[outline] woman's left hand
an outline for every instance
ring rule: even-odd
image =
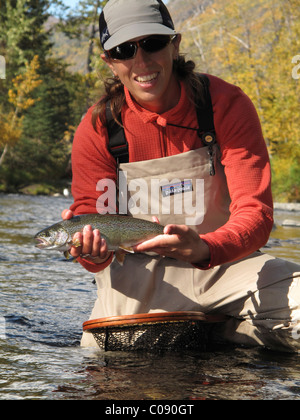
[[[192,264],[200,264],[210,260],[210,253],[208,245],[204,242],[194,230],[185,225],[174,225],[169,224],[164,229],[164,235],[160,235],[154,238],[141,243],[134,247],[134,252],[154,252],[160,255],[188,262]]]

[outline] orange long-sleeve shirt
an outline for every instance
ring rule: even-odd
[[[270,163],[259,120],[255,109],[249,98],[238,88],[214,76],[209,75],[211,96],[213,105],[216,134],[221,153],[221,162],[224,167],[231,201],[229,221],[219,229],[200,236],[210,247],[211,259],[209,265],[200,268],[208,268],[245,257],[261,247],[267,242],[273,223],[273,207],[270,180]],[[195,108],[188,99],[183,84],[180,100],[176,107],[161,115],[145,110],[133,101],[125,87],[126,103],[122,111],[122,118],[129,147],[130,162],[154,159],[178,154],[201,147],[201,142],[195,131],[174,127],[168,124],[197,128],[197,118]],[[74,202],[70,209],[76,214],[95,213],[97,200],[100,194],[96,189],[98,181],[105,178],[116,180],[116,162],[107,149],[108,138],[106,130],[99,121],[97,134],[91,123],[92,107],[81,122],[75,135],[72,154],[72,163],[73,177],[72,190]],[[108,265],[111,260],[102,266],[79,260],[88,271],[96,272]]]

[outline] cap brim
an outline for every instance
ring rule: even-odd
[[[120,28],[114,35],[112,35],[104,45],[104,50],[109,50],[123,43],[138,37],[150,35],[175,35],[176,31],[161,24],[156,24],[152,23],[148,24],[138,23],[138,24]]]

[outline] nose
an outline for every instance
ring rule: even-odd
[[[138,47],[136,55],[134,59],[135,59],[135,64],[139,66],[140,67],[146,67],[151,60],[151,55],[145,51],[140,47]]]

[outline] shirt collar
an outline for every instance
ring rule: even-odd
[[[162,114],[158,114],[150,111],[142,107],[133,100],[131,95],[127,88],[124,87],[126,102],[129,108],[141,118],[144,123],[155,122],[161,126],[166,127],[168,123],[175,123],[181,120],[186,111],[188,107],[187,101],[190,105],[190,102],[187,96],[185,87],[183,82],[180,82],[181,92],[180,99],[176,106],[166,112]]]

